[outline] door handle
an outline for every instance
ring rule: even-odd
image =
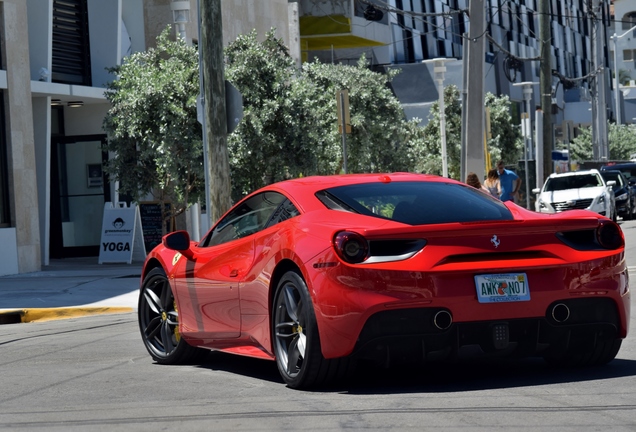
[[[232,271],[231,269],[229,276],[232,277],[237,277],[239,272],[238,271],[237,269],[233,269]]]

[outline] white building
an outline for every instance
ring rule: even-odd
[[[621,123],[635,123],[636,113],[636,2],[628,0],[614,0],[613,6],[615,23],[611,34],[616,35],[616,39],[613,39],[610,45],[613,71],[618,71],[619,79],[623,78],[624,81],[619,83],[619,89],[621,90],[624,101],[621,112]],[[615,58],[618,64],[613,64]],[[617,46],[616,52],[613,52]]]
[[[169,24],[175,24],[173,9],[189,10],[189,18],[177,29],[190,41],[197,39],[197,0],[176,1],[166,0],[0,0],[0,275],[37,271],[51,259],[78,256],[97,256],[104,204],[114,196],[114,187],[102,170],[102,164],[108,156],[100,149],[106,138],[102,123],[109,106],[104,94],[106,83],[115,78],[105,69],[121,64],[122,57],[154,45],[156,36]],[[265,1],[233,0],[223,1],[224,45],[234,40],[237,35],[256,29],[261,36],[273,27],[277,27],[279,37],[288,41],[287,0],[269,0]]]

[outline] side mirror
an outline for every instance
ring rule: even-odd
[[[189,235],[187,231],[180,230],[175,232],[170,233],[163,237],[162,242],[165,247],[171,250],[178,251],[188,259],[192,258],[193,254],[190,248],[191,243]]]
[[[539,188],[536,188],[532,189],[532,192],[535,194],[539,194],[541,191],[541,189]]]

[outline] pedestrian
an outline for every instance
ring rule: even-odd
[[[497,162],[497,171],[499,176],[500,188],[500,199],[503,201],[513,201],[519,190],[521,186],[522,179],[513,171],[505,169],[504,162],[502,159]]]
[[[487,188],[481,184],[481,183],[478,177],[475,173],[471,172],[467,175],[466,182],[467,184],[477,189],[479,189],[485,192],[489,192]]]
[[[494,197],[499,198],[501,194],[500,182],[499,177],[497,170],[493,168],[489,170],[486,180],[484,181],[484,185],[488,190]]]

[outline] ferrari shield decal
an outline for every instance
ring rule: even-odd
[[[173,258],[172,263],[173,266],[177,264],[182,255],[180,252],[176,252]]]

